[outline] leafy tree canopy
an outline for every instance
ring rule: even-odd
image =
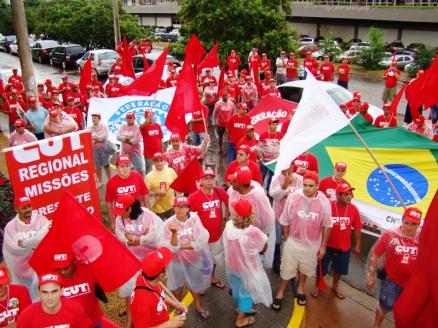
[[[385,56],[385,45],[383,35],[384,37],[384,32],[373,27],[371,27],[368,32],[369,38],[370,47],[362,51],[360,58],[364,67],[369,70],[374,70],[381,69],[379,63]]]

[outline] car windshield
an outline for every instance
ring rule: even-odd
[[[118,58],[118,54],[115,52],[107,52],[103,53],[99,53],[98,56],[99,60],[109,60]]]
[[[336,88],[328,89],[327,92],[332,99],[334,100],[337,105],[339,105],[342,103],[348,102],[352,97],[350,93],[345,89],[341,87],[334,87]]]
[[[49,40],[45,40],[38,42],[40,43],[42,48],[48,48],[55,47],[59,45],[57,41]]]
[[[15,41],[16,40],[16,36],[6,36],[6,39],[10,42]]]
[[[84,49],[82,47],[78,46],[67,47],[67,52],[71,54],[75,54],[79,53],[84,52]]]

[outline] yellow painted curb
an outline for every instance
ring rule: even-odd
[[[306,306],[299,306],[296,299],[294,299],[294,305],[293,309],[294,309],[290,320],[287,326],[287,328],[305,328],[305,318]]]
[[[193,298],[190,292],[187,292],[184,298],[183,299],[182,303],[184,303],[187,307],[188,308],[191,304],[193,302]],[[171,320],[174,316],[174,311],[172,311],[169,315],[169,316]]]

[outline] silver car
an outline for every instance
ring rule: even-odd
[[[97,50],[91,50],[85,53],[83,57],[77,60],[77,64],[79,72],[81,72],[87,60],[91,57],[91,63],[94,71],[98,76],[107,75],[110,70],[112,66],[115,62],[119,55],[116,51],[109,49],[101,49]]]

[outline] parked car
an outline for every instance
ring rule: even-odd
[[[360,50],[369,49],[370,47],[370,43],[368,42],[358,42],[360,43],[353,44],[351,45],[349,50]]]
[[[335,55],[334,61],[337,62],[341,62],[343,58],[348,58],[350,63],[355,63],[362,52],[362,50],[358,49],[354,49],[352,50],[348,50],[336,56]]]
[[[319,37],[315,37],[314,40],[315,43],[318,43],[325,40],[325,37],[323,36],[317,36]]]
[[[389,57],[388,57],[383,60],[379,62],[379,65],[386,68],[390,66],[390,65],[394,60],[397,64],[397,68],[404,69],[405,66],[410,63],[414,62],[414,58],[410,55],[397,55],[396,53],[396,55]]]
[[[50,54],[58,45],[59,47],[59,42],[54,40],[38,40],[31,49],[31,54],[32,58],[42,64],[42,63],[49,62]]]
[[[310,44],[308,45],[304,45],[300,47],[299,47],[297,52],[300,57],[302,58],[306,57],[306,53],[309,51],[315,52],[319,50],[318,46],[314,44]]]
[[[136,55],[134,56],[133,57],[133,65],[135,73],[139,72],[143,72],[144,68],[143,55]],[[149,66],[153,64],[157,58],[161,55],[162,51],[162,50],[153,49],[151,53],[145,55],[146,58],[148,62]],[[176,58],[169,54],[168,54],[166,58],[166,65],[170,62],[177,65],[177,67],[181,67],[181,64]]]
[[[309,37],[303,37],[305,38],[300,38],[298,42],[299,42],[300,45],[311,45],[315,43],[315,40],[313,38]]]
[[[284,99],[299,103],[302,97],[304,87],[305,83],[305,80],[295,80],[297,81],[288,82],[281,85],[277,87],[281,94],[281,97]],[[348,90],[338,85],[331,82],[317,81],[319,85],[323,88],[334,101],[338,105],[347,102],[353,98],[353,94]],[[373,105],[370,105],[368,112],[375,118],[384,113],[381,109]]]
[[[425,48],[425,45],[422,43],[412,43],[410,44],[405,48],[413,51],[416,53],[417,53],[419,49],[420,50]]]
[[[319,50],[312,53],[312,57],[318,60],[322,61],[325,53],[325,50],[323,49],[319,49]],[[341,47],[340,49],[337,45],[336,47],[332,48],[332,52],[329,53],[331,60],[333,56],[342,52]]]
[[[10,46],[10,54],[11,54],[19,56],[18,41],[19,40],[15,40]],[[29,48],[33,47],[35,44],[36,43],[34,39],[29,37],[28,40]]]
[[[76,61],[84,55],[86,51],[81,45],[75,44],[62,44],[54,49],[50,56],[50,65],[54,66],[59,64],[63,69],[67,69],[68,67],[72,67],[76,66]]]
[[[10,35],[6,36],[3,36],[0,40],[0,50],[5,51],[3,52],[9,53],[10,51],[10,45],[16,40],[16,36],[14,35]]]
[[[401,50],[405,48],[403,44],[400,40],[397,40],[392,42],[387,45],[387,49],[391,52],[394,53]]]
[[[98,76],[105,75],[110,71],[111,67],[115,62],[119,55],[116,51],[109,49],[100,49],[96,50],[91,50],[86,52],[84,56],[76,61],[78,68],[79,72],[81,72],[87,60],[91,57],[91,63],[94,71]]]

